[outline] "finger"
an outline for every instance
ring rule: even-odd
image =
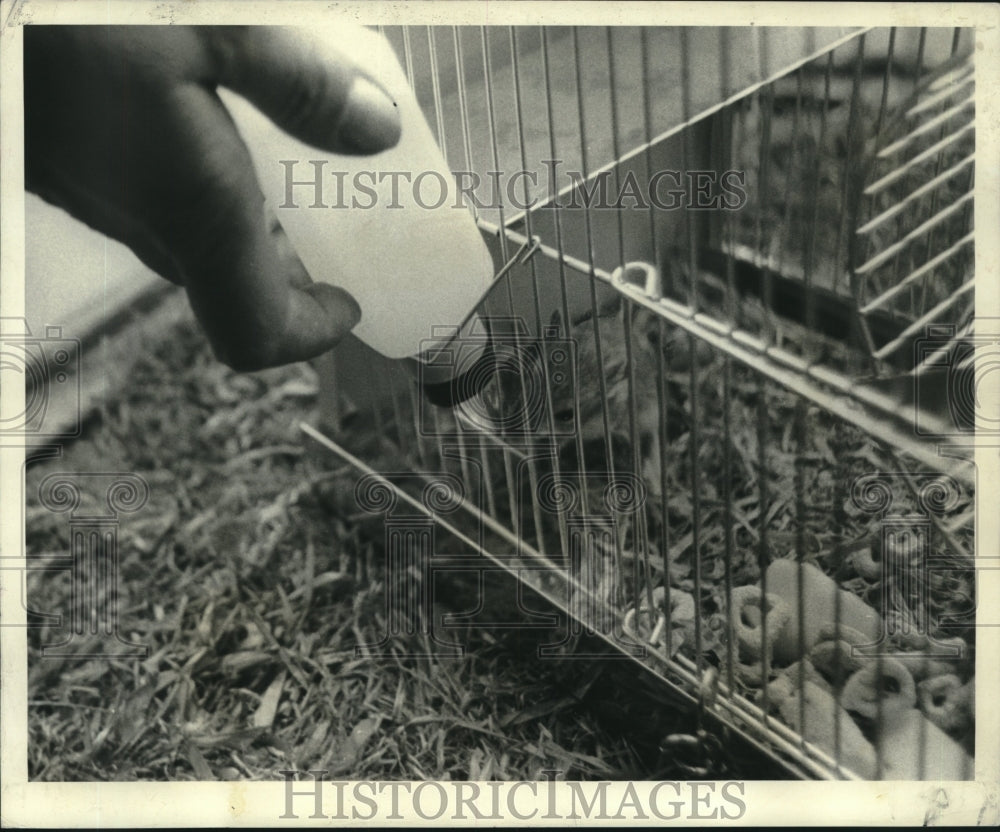
[[[163,210],[151,220],[181,265],[191,305],[218,357],[236,370],[249,371],[315,357],[333,347],[360,319],[360,307],[346,291],[331,286],[312,284],[305,269],[266,210],[248,152],[217,95],[193,83],[180,89],[174,97],[175,123],[170,131],[172,141],[161,143],[174,161],[159,168],[173,172]]]
[[[44,175],[34,177],[26,187],[51,204],[62,209],[89,227],[126,245],[146,267],[174,284],[183,285],[183,276],[177,262],[145,225],[93,190],[80,186],[71,175],[62,175],[46,170]],[[51,183],[52,175],[58,176],[58,184]]]
[[[289,29],[261,27],[208,27],[204,30],[211,52],[216,58],[218,82],[248,99],[281,128],[307,143],[332,152],[358,154],[376,153],[394,146],[399,140],[401,128],[397,104],[382,87],[346,57],[332,49],[322,48],[303,34]]]

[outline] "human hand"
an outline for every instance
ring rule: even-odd
[[[269,27],[81,26],[29,26],[24,30],[25,186],[99,231],[126,244],[149,268],[185,288],[192,307],[218,358],[237,370],[255,370],[314,357],[333,347],[360,319],[359,305],[345,290],[311,280],[275,217],[267,212],[248,150],[215,90],[221,84],[247,98],[282,129],[323,151],[350,154],[372,154],[396,145],[400,135],[399,115],[391,98],[346,57],[313,51],[286,30]]]

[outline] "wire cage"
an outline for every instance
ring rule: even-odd
[[[451,409],[430,404],[410,375],[352,339],[342,345],[327,388],[330,435],[313,435],[364,473],[356,492],[363,507],[386,514],[386,554],[429,590],[434,569],[505,568],[570,616],[566,637],[541,651],[567,658],[580,632],[593,632],[652,671],[692,712],[692,744],[724,726],[771,755],[796,777],[839,779],[963,779],[973,777],[974,683],[973,479],[967,444],[975,424],[975,402],[961,395],[996,340],[973,326],[974,81],[970,30],[407,27],[386,29],[453,170],[493,186],[472,204],[499,269],[495,286],[477,311],[495,358],[473,394]],[[340,445],[341,424],[360,417],[371,429],[365,440]],[[430,604],[413,619],[389,610],[389,627],[430,626]],[[478,352],[458,344],[453,357],[457,369]]]

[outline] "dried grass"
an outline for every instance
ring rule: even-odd
[[[69,521],[38,504],[37,485],[48,472],[122,471],[139,473],[150,484],[150,502],[134,515],[123,515],[119,533],[122,636],[150,648],[146,660],[41,656],[42,647],[65,638],[66,630],[35,615],[29,631],[29,777],[47,781],[276,779],[281,769],[327,769],[331,776],[380,779],[536,779],[544,769],[560,769],[570,779],[645,777],[676,772],[657,750],[660,737],[692,729],[691,720],[654,686],[636,682],[637,667],[628,662],[537,660],[535,648],[552,634],[531,630],[482,628],[450,633],[466,649],[457,659],[417,636],[393,636],[383,658],[356,654],[358,645],[378,643],[386,629],[382,523],[359,511],[352,495],[357,475],[303,444],[295,425],[303,419],[315,421],[316,374],[304,364],[251,375],[236,375],[215,362],[194,325],[184,322],[140,357],[124,386],[60,458],[37,461],[27,468],[27,546],[34,566],[69,552]],[[71,586],[67,573],[29,571],[29,608],[40,613],[69,615]],[[455,577],[441,594],[455,612],[475,607],[475,586]],[[500,579],[488,594],[509,613],[515,609],[513,581]],[[716,777],[744,766],[728,754],[713,761]],[[754,759],[752,772],[781,776]]]

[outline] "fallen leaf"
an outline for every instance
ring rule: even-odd
[[[358,760],[364,747],[378,728],[381,719],[373,718],[366,718],[357,723],[349,736],[335,750],[326,762],[332,775],[350,769]]]
[[[214,774],[201,752],[194,745],[186,744],[186,756],[193,769],[198,780],[203,781],[211,781],[215,780]]]
[[[253,717],[252,726],[259,728],[270,728],[276,715],[286,679],[286,674],[283,670],[267,688]]]

